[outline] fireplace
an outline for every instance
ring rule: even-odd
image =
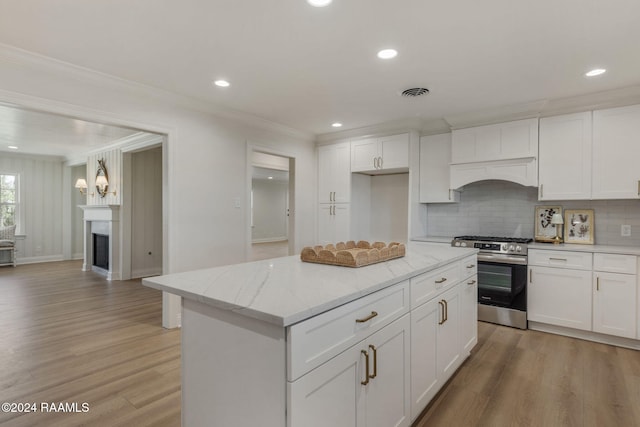
[[[97,234],[93,233],[93,265],[97,267],[101,268],[105,270],[109,270],[109,236],[102,234]]]

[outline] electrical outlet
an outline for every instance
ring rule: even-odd
[[[621,225],[621,236],[626,237],[630,237],[631,235],[631,225]]]

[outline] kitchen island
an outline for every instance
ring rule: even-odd
[[[452,248],[427,243],[409,242],[404,257],[360,268],[350,268],[301,262],[298,256],[294,256],[200,270],[145,279],[143,285],[182,296],[182,419],[185,426],[225,426],[408,425],[464,359],[475,342],[475,249]],[[411,390],[411,368],[425,370],[424,390]],[[433,356],[433,373],[427,365],[429,355]],[[428,333],[423,337],[416,333],[421,326]],[[410,356],[427,352],[414,362]],[[435,353],[437,339],[441,348]]]

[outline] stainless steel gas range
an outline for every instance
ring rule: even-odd
[[[484,236],[457,236],[450,244],[455,247],[470,247],[479,249],[478,258],[478,320],[490,322],[522,329],[527,329],[527,250],[527,245],[533,239]]]

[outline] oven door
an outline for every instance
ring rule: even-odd
[[[505,255],[490,255],[478,254],[478,300],[480,303],[504,306],[510,306],[515,298],[523,291],[526,285],[527,275],[527,261],[526,257],[517,257]]]

